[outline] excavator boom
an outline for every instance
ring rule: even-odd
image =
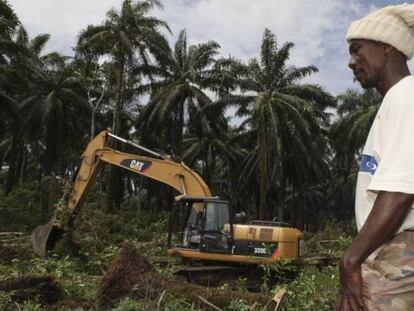
[[[210,197],[211,193],[209,188],[198,174],[193,171],[184,164],[175,162],[168,158],[161,159],[125,153],[107,147],[109,133],[103,130],[90,142],[82,156],[82,162],[78,174],[74,183],[73,190],[68,207],[74,209],[81,204],[89,186],[94,183],[95,178],[102,168],[105,163],[108,163],[147,177],[159,181],[172,187],[182,194],[188,196],[201,196]]]

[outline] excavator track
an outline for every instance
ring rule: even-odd
[[[245,265],[208,265],[204,266],[200,265],[201,266],[190,266],[177,268],[174,274],[177,279],[203,286],[212,287],[217,287],[225,285],[233,289],[240,288],[241,286],[251,291],[259,291],[262,284],[265,282],[263,270],[255,266]]]
[[[283,273],[283,279],[295,279],[300,270],[300,266],[314,266],[320,269],[326,266],[337,264],[339,258],[335,256],[316,256],[314,257],[304,257],[291,261],[298,268],[294,271],[286,271],[280,270],[279,273],[268,269],[267,272],[258,265],[222,265],[219,263],[214,264],[202,262],[190,262],[189,265],[177,268],[174,272],[175,277],[184,281],[207,287],[217,287],[226,285],[233,289],[238,289],[242,287],[250,291],[255,292],[260,291],[261,287],[265,284],[271,288],[276,285],[281,276],[280,273]]]

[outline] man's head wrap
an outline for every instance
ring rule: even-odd
[[[389,6],[373,12],[362,18],[351,23],[346,35],[346,39],[349,41],[353,39],[366,39],[380,42],[388,44],[394,47],[410,59],[414,56],[414,4],[406,4]]]

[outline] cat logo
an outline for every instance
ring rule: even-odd
[[[142,171],[142,169],[144,165],[144,163],[137,160],[132,160],[130,164],[130,168],[135,169],[139,171]]]
[[[126,159],[121,162],[121,165],[127,168],[129,168],[139,172],[144,172],[151,166],[151,162],[149,161],[140,160],[130,159]]]

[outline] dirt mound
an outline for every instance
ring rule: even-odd
[[[118,256],[113,260],[105,274],[102,278],[99,286],[97,296],[100,307],[110,307],[121,298],[130,294],[135,284],[142,279],[147,279],[149,274],[155,274],[154,268],[147,258],[140,255],[134,247],[128,244],[124,244]]]
[[[64,294],[63,289],[53,276],[43,276],[29,275],[25,275],[18,278],[13,278],[5,280],[0,282],[0,291],[12,292],[12,296],[13,300],[20,302],[27,300],[36,298],[43,304],[52,304],[63,298]]]
[[[125,243],[119,254],[110,265],[106,273],[101,280],[98,290],[98,305],[103,309],[112,307],[122,298],[126,296],[141,299],[154,299],[160,296],[163,291],[174,296],[179,297],[190,303],[202,306],[202,298],[221,308],[227,306],[231,300],[242,299],[246,300],[250,305],[263,306],[269,301],[269,297],[256,293],[241,293],[241,292],[204,287],[179,281],[165,277],[157,273],[147,258],[143,256],[132,246]]]

